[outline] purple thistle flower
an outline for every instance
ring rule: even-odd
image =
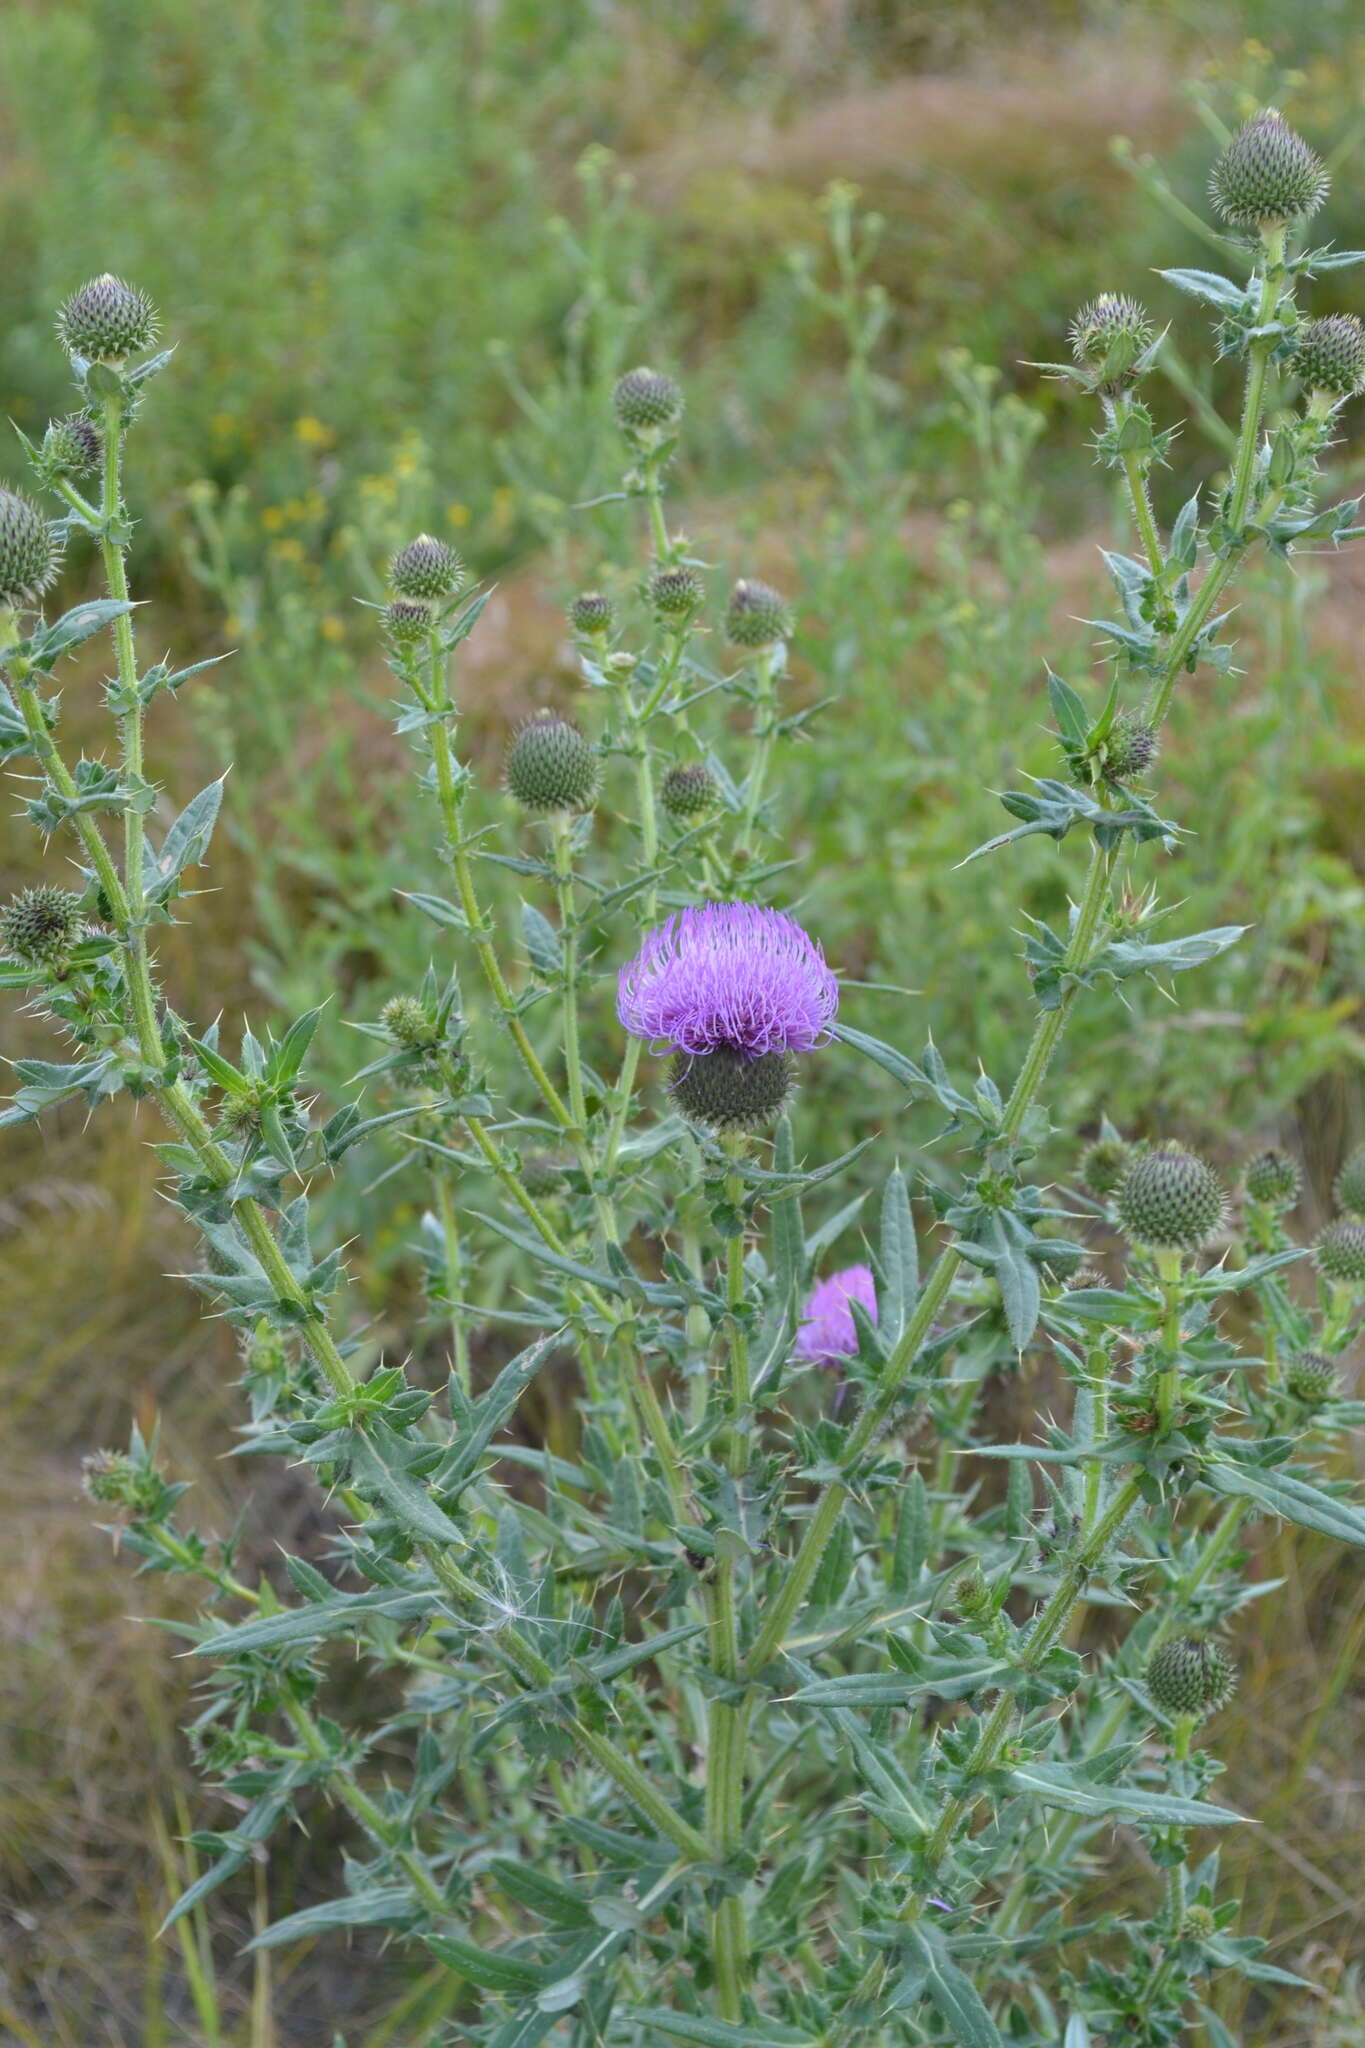
[[[794,919],[773,909],[748,903],[724,903],[684,909],[648,933],[635,956],[620,971],[617,1008],[621,1024],[632,1035],[694,1056],[729,1051],[752,1061],[769,1054],[808,1051],[826,1039],[838,1008],[838,984],[821,951]]]
[[[858,1353],[858,1337],[850,1302],[857,1301],[875,1325],[879,1316],[874,1275],[868,1266],[859,1264],[839,1271],[817,1285],[807,1300],[795,1341],[794,1356],[799,1361],[820,1366],[832,1366]]]

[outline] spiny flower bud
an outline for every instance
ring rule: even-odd
[[[1216,210],[1228,223],[1247,230],[1280,225],[1311,215],[1320,207],[1328,189],[1328,179],[1319,157],[1287,124],[1277,110],[1267,109],[1247,122],[1217,160],[1210,178],[1210,195]]]
[[[41,454],[45,472],[53,476],[75,477],[88,474],[98,467],[102,459],[103,441],[99,430],[91,419],[81,413],[50,422],[43,440]]]
[[[1353,1151],[1339,1171],[1334,1184],[1334,1196],[1340,1209],[1355,1217],[1365,1218],[1365,1145]]]
[[[757,1132],[777,1121],[790,1099],[794,1078],[794,1062],[786,1051],[772,1051],[752,1058],[724,1046],[708,1053],[674,1055],[667,1087],[676,1106],[688,1120],[720,1133]]]
[[[0,606],[15,608],[31,605],[54,581],[61,558],[61,548],[46,517],[26,496],[0,485]]]
[[[1244,1186],[1248,1198],[1280,1212],[1291,1209],[1298,1199],[1301,1188],[1301,1174],[1297,1162],[1279,1148],[1267,1148],[1249,1161],[1244,1174]]]
[[[1153,339],[1154,327],[1144,307],[1127,295],[1104,293],[1078,310],[1068,331],[1076,362],[1091,373],[1098,389],[1111,393],[1119,392],[1134,382],[1136,363]]]
[[[0,912],[0,950],[33,965],[49,965],[66,954],[81,934],[80,895],[43,885],[20,892]]]
[[[523,809],[532,814],[592,809],[598,782],[598,759],[590,742],[574,724],[555,715],[545,714],[525,724],[513,739],[506,758],[506,787]]]
[[[1334,1283],[1358,1285],[1365,1280],[1365,1223],[1351,1218],[1341,1218],[1328,1225],[1318,1238],[1314,1255],[1318,1272],[1326,1279]]]
[[[1139,712],[1123,711],[1115,717],[1105,744],[1105,775],[1114,780],[1124,782],[1140,777],[1151,767],[1159,751],[1159,740],[1156,728],[1144,720]]]
[[[1355,315],[1337,314],[1305,322],[1298,330],[1292,366],[1302,383],[1310,390],[1320,390],[1339,398],[1349,397],[1365,385],[1365,326]]]
[[[1088,1147],[1081,1161],[1081,1177],[1086,1187],[1099,1197],[1108,1197],[1118,1188],[1133,1159],[1133,1147],[1120,1138],[1101,1136]]]
[[[981,1619],[990,1612],[993,1603],[989,1588],[986,1583],[979,1561],[973,1561],[972,1566],[955,1581],[953,1596],[954,1601],[960,1613],[967,1619]]]
[[[617,422],[626,432],[643,433],[675,424],[683,414],[683,397],[680,387],[672,378],[649,367],[642,366],[629,371],[618,380],[613,393],[613,406]]]
[[[1291,1394],[1307,1405],[1318,1405],[1334,1397],[1338,1388],[1338,1375],[1332,1360],[1322,1353],[1306,1352],[1291,1361],[1286,1378],[1286,1383]]]
[[[1129,1166],[1118,1192],[1119,1215],[1124,1230],[1134,1242],[1156,1248],[1192,1250],[1204,1243],[1222,1221],[1226,1201],[1217,1175],[1201,1158],[1172,1143],[1142,1154]]]
[[[610,632],[614,621],[614,607],[607,597],[596,591],[590,591],[581,594],[574,599],[569,609],[570,622],[576,631],[588,637],[603,638]]]
[[[779,593],[761,581],[740,579],[734,586],[727,609],[725,624],[727,638],[732,644],[749,648],[763,648],[784,639],[791,630],[789,607]]]
[[[1109,1284],[1106,1276],[1102,1270],[1089,1264],[1082,1264],[1066,1277],[1063,1284],[1066,1293],[1099,1288],[1106,1288]]]
[[[410,645],[423,639],[431,632],[433,615],[430,605],[421,601],[397,597],[385,609],[383,616],[385,627],[391,639],[401,645]]]
[[[710,770],[704,763],[696,762],[670,768],[663,777],[659,793],[661,805],[670,816],[681,822],[692,820],[712,808],[716,797],[716,783]]]
[[[1148,1690],[1156,1706],[1166,1715],[1201,1718],[1224,1707],[1237,1687],[1235,1670],[1217,1644],[1188,1635],[1172,1638],[1157,1648],[1148,1662],[1145,1675]]]
[[[1194,1904],[1187,1908],[1180,1923],[1179,1934],[1182,1940],[1201,1943],[1211,1940],[1217,1932],[1217,1921],[1213,1910],[1205,1904]]]
[[[565,1161],[550,1152],[537,1152],[524,1157],[521,1161],[519,1178],[524,1189],[534,1197],[544,1197],[563,1189],[565,1178]]]
[[[396,1043],[407,1051],[430,1051],[437,1043],[434,1023],[426,1008],[416,997],[400,994],[386,1002],[379,1012],[379,1023]]]
[[[57,323],[58,336],[69,352],[87,360],[116,364],[147,347],[156,336],[158,321],[154,304],[145,293],[107,272],[87,283],[64,302]]]
[[[129,1505],[136,1499],[138,1491],[138,1472],[133,1460],[127,1454],[104,1449],[82,1458],[82,1487],[88,1499],[98,1504]]]
[[[388,573],[390,586],[402,598],[432,600],[450,597],[458,589],[464,577],[463,565],[457,552],[444,542],[428,534],[422,534],[401,549],[391,560]]]
[[[647,588],[649,601],[659,615],[670,620],[685,619],[691,616],[701,604],[704,594],[704,584],[699,574],[687,565],[657,567],[650,575]]]

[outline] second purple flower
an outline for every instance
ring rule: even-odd
[[[619,977],[618,1014],[624,1028],[637,1037],[673,1048],[675,1055],[669,1086],[677,1106],[692,1120],[720,1131],[758,1130],[779,1115],[793,1086],[793,1054],[810,1050],[826,1040],[838,1008],[838,984],[821,951],[792,917],[762,905],[727,903],[684,909],[651,931]]]

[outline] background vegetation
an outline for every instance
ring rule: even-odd
[[[1074,305],[1106,287],[1143,291],[1170,334],[1168,417],[1186,419],[1166,482],[1168,513],[1225,457],[1181,348],[1202,315],[1145,273],[1201,259],[1196,233],[1153,189],[1198,201],[1215,118],[1276,100],[1334,163],[1324,240],[1365,241],[1365,41],[1345,0],[1299,11],[1191,0],[899,6],[864,0],[698,0],[662,7],[548,0],[233,0],[17,0],[0,19],[0,407],[30,433],[66,406],[51,309],[83,277],[108,266],[153,292],[181,349],[137,446],[138,588],[157,592],[156,629],[178,659],[233,648],[216,681],[171,710],[158,735],[180,788],[235,762],[195,946],[168,946],[172,999],[190,1015],[303,1006],[336,988],[364,1015],[421,975],[430,941],[396,898],[432,873],[368,613],[376,561],[420,525],[446,535],[497,589],[461,671],[489,788],[510,722],[572,688],[561,604],[595,566],[620,510],[575,511],[612,481],[611,380],[639,358],[680,371],[690,398],[681,492],[699,555],[769,577],[799,599],[798,678],[817,714],[784,791],[804,903],[845,973],[871,984],[848,1014],[886,1038],[930,1024],[948,1054],[1007,1071],[1023,1027],[1002,936],[1016,912],[986,866],[954,869],[997,816],[981,789],[1042,767],[1041,656],[1083,646],[1117,509],[1087,455],[1079,412],[1028,363],[1059,356]],[[168,1640],[126,1615],[157,1604],[96,1533],[77,1485],[80,1454],[159,1414],[173,1464],[199,1483],[199,1520],[229,1526],[244,1488],[221,1456],[235,1417],[232,1343],[165,1274],[184,1269],[189,1247],[156,1195],[151,1122],[120,1106],[87,1134],[77,1114],[7,1136],[0,1164],[0,1486],[10,1571],[0,1633],[0,2042],[292,2044],[418,2042],[440,2018],[441,1986],[332,1939],[251,1970],[232,1951],[262,1901],[249,1882],[177,1946],[150,1937],[187,1868],[190,1782],[175,1729],[193,1704]],[[1251,938],[1202,973],[1189,1004],[1093,1005],[1068,1046],[1060,1097],[1076,1129],[1170,1123],[1217,1159],[1277,1139],[1308,1163],[1310,1222],[1361,1123],[1365,569],[1318,557],[1243,586],[1239,668],[1175,718],[1172,807],[1199,828],[1167,880],[1199,925],[1254,921]],[[1243,1689],[1218,1742],[1263,1825],[1240,1848],[1248,1927],[1326,1994],[1224,2015],[1247,2048],[1345,2048],[1365,2027],[1359,1725],[1365,1592],[1348,1558],[1267,1534],[1258,1577],[1288,1576],[1272,1639],[1242,1642]],[[422,1188],[370,1154],[346,1194],[367,1220],[361,1286],[374,1348],[439,1357],[409,1253]],[[326,1546],[321,1506],[301,1476],[243,1534],[252,1561]],[[274,1917],[305,1901],[336,1845],[324,1816],[267,1874]],[[1060,864],[1033,841],[1031,911],[1057,917]],[[1359,406],[1336,453],[1342,491],[1362,482]],[[325,1043],[333,1088],[361,1061],[339,1025]],[[0,822],[7,885],[27,881],[28,843]],[[1365,309],[1346,271],[1313,310]]]

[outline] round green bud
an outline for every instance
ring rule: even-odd
[[[525,724],[512,741],[506,760],[506,788],[527,813],[540,814],[561,811],[586,811],[593,807],[598,783],[598,761],[594,748],[576,725],[556,715],[545,714]]]
[[[1326,392],[1337,398],[1349,397],[1365,386],[1365,325],[1354,315],[1338,314],[1307,321],[1297,331],[1292,366],[1302,383],[1310,390]]]
[[[761,581],[740,579],[733,588],[727,609],[725,623],[726,637],[732,644],[748,648],[763,648],[785,639],[791,631],[790,613],[786,602],[779,593]]]
[[[1360,1218],[1365,1218],[1365,1146],[1360,1146],[1350,1154],[1340,1170],[1334,1183],[1334,1194],[1338,1207],[1348,1214]]]
[[[1159,1646],[1148,1661],[1145,1674],[1148,1691],[1157,1707],[1166,1715],[1201,1718],[1224,1707],[1236,1688],[1236,1673],[1219,1645],[1202,1638],[1178,1635]]]
[[[1087,1264],[1082,1264],[1074,1269],[1064,1280],[1064,1290],[1069,1293],[1077,1291],[1108,1287],[1108,1278],[1100,1268]]]
[[[385,609],[383,615],[384,626],[390,638],[400,645],[411,645],[426,638],[432,630],[434,616],[430,605],[423,601],[404,598],[394,598]]]
[[[50,965],[64,957],[81,934],[80,895],[43,885],[20,892],[0,912],[0,950],[31,965]]]
[[[390,562],[388,576],[391,589],[402,598],[428,600],[447,598],[456,593],[464,578],[464,568],[458,553],[443,541],[426,534],[421,534],[397,553]]]
[[[1104,293],[1080,309],[1073,319],[1068,333],[1076,362],[1092,374],[1098,389],[1111,394],[1121,391],[1135,382],[1137,361],[1153,340],[1155,330],[1146,309],[1127,295]]]
[[[684,403],[681,389],[671,377],[642,365],[630,371],[618,380],[613,393],[613,407],[618,425],[626,432],[643,433],[673,425],[681,419]]]
[[[69,352],[86,360],[115,364],[151,345],[159,325],[154,304],[145,293],[107,272],[87,283],[64,302],[57,318],[58,337]]]
[[[984,1577],[979,1561],[973,1561],[972,1565],[955,1581],[953,1597],[958,1611],[967,1619],[983,1619],[992,1609],[992,1597]]]
[[[684,565],[656,567],[651,574],[646,588],[650,604],[661,617],[668,620],[684,620],[692,616],[704,599],[704,586],[701,576],[693,569]]]
[[[1301,1354],[1290,1363],[1286,1377],[1286,1383],[1291,1394],[1307,1405],[1317,1406],[1333,1398],[1338,1391],[1338,1375],[1332,1360],[1322,1353],[1306,1352]]]
[[[1351,1218],[1340,1218],[1328,1225],[1316,1242],[1314,1257],[1318,1272],[1326,1279],[1334,1283],[1356,1286],[1365,1281],[1365,1223]]]
[[[1216,211],[1231,225],[1248,230],[1281,225],[1314,214],[1325,199],[1329,181],[1318,156],[1275,109],[1268,109],[1248,121],[1218,158],[1210,178],[1210,195]]]
[[[712,808],[716,799],[716,783],[711,771],[703,762],[672,766],[663,777],[659,791],[660,802],[664,810],[677,821],[684,823],[701,816]]]
[[[19,608],[33,604],[54,581],[61,559],[61,548],[45,515],[24,495],[0,485],[0,606]]]
[[[53,476],[76,477],[87,475],[98,468],[102,460],[103,440],[99,430],[91,419],[80,413],[50,423],[43,440],[41,454],[45,472]]]
[[[767,1052],[751,1059],[737,1051],[723,1047],[706,1054],[674,1054],[667,1088],[676,1107],[692,1122],[719,1133],[758,1132],[778,1119],[791,1098],[794,1079],[794,1061],[786,1051]]]
[[[534,1197],[545,1197],[560,1191],[565,1183],[565,1161],[550,1152],[538,1152],[522,1157],[519,1176],[523,1189]]]
[[[1181,1920],[1179,1931],[1181,1940],[1200,1943],[1210,1941],[1217,1932],[1217,1921],[1213,1910],[1206,1905],[1196,1904],[1188,1907]]]
[[[1122,711],[1115,717],[1104,745],[1104,773],[1108,778],[1122,783],[1142,777],[1154,762],[1159,751],[1159,740],[1156,728],[1144,720],[1139,712]]]
[[[1133,1159],[1133,1147],[1118,1137],[1100,1137],[1090,1144],[1083,1156],[1081,1164],[1081,1176],[1085,1186],[1093,1193],[1102,1198],[1112,1195],[1118,1188]]]
[[[569,609],[569,619],[575,631],[592,638],[605,638],[611,630],[614,620],[614,607],[607,597],[596,591],[590,591],[581,594],[574,599]]]
[[[1300,1194],[1302,1179],[1298,1163],[1280,1148],[1267,1148],[1250,1160],[1244,1173],[1244,1188],[1249,1199],[1280,1212],[1286,1211],[1294,1206]]]
[[[1203,1244],[1216,1230],[1225,1212],[1225,1197],[1216,1173],[1201,1159],[1172,1142],[1142,1154],[1128,1167],[1116,1196],[1122,1228],[1134,1242],[1154,1248],[1192,1250]]]
[[[83,1490],[90,1501],[103,1505],[130,1505],[136,1500],[138,1491],[138,1472],[133,1460],[124,1453],[103,1449],[83,1458],[81,1464]]]
[[[399,994],[386,1002],[379,1012],[379,1023],[398,1046],[410,1052],[429,1052],[438,1043],[433,1019],[423,1004],[412,996]]]

